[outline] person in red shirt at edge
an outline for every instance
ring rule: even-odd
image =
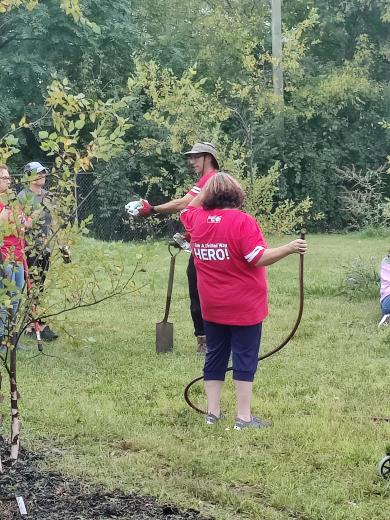
[[[23,264],[24,254],[24,228],[31,226],[32,219],[26,216],[14,206],[9,207],[9,191],[11,180],[10,172],[7,166],[0,164],[0,226],[2,231],[0,244],[1,271],[0,288],[4,287],[2,279],[7,279],[14,282],[18,290],[22,290],[24,286],[24,268]],[[0,341],[2,341],[6,331],[10,317],[5,307],[0,307]],[[19,299],[16,293],[12,291],[11,296],[13,316],[17,311],[19,303]]]
[[[223,417],[220,408],[220,398],[230,355],[232,352],[233,376],[237,401],[237,413],[234,428],[240,430],[247,427],[262,428],[272,424],[251,415],[252,386],[258,363],[262,324],[268,313],[268,292],[265,266],[270,265],[293,253],[305,254],[307,247],[306,240],[298,239],[279,247],[269,249],[255,218],[240,210],[244,200],[244,193],[238,182],[227,173],[219,172],[210,179],[200,194],[181,213],[181,220],[191,237],[191,246],[198,278],[198,287],[207,340],[207,350],[204,367],[204,377],[207,400],[206,424],[214,424]]]
[[[192,149],[184,153],[199,178],[195,184],[184,197],[172,200],[164,204],[153,206],[146,200],[142,200],[143,207],[139,211],[139,217],[147,217],[153,214],[167,214],[176,213],[187,207],[190,202],[199,194],[209,179],[216,173],[219,167],[215,146],[208,142],[199,142],[193,145]],[[204,354],[207,349],[206,339],[197,286],[197,277],[195,268],[193,255],[191,255],[188,263],[187,272],[190,302],[190,310],[194,328],[194,333],[197,338],[197,348],[199,352]]]

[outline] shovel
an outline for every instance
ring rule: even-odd
[[[168,319],[171,301],[176,257],[180,253],[181,249],[179,249],[174,255],[171,250],[171,244],[168,248],[171,256],[170,265],[167,294],[165,313],[163,320],[156,324],[156,353],[165,353],[173,351],[173,323],[167,321]]]

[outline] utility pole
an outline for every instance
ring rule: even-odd
[[[283,103],[283,70],[281,65],[282,55],[281,13],[281,0],[272,0],[272,55],[276,63],[273,64],[273,84],[274,94],[282,98]]]
[[[278,117],[279,137],[283,137],[284,127],[284,119],[283,117],[284,101],[283,68],[282,67],[282,21],[281,6],[282,0],[271,0],[272,4],[272,56],[274,60],[273,67],[273,89],[275,96],[279,97],[281,115]]]

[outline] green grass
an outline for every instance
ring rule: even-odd
[[[378,330],[379,306],[377,297],[351,299],[340,293],[347,266],[357,257],[376,259],[378,264],[389,248],[389,237],[352,235],[309,236],[310,250],[305,262],[306,303],[302,323],[295,339],[279,354],[264,362],[258,371],[254,394],[254,412],[273,420],[273,427],[263,431],[233,431],[234,398],[230,375],[222,403],[229,419],[215,428],[206,428],[202,417],[189,409],[182,398],[183,388],[192,378],[201,374],[202,361],[196,354],[188,306],[185,270],[188,258],[184,252],[178,256],[171,318],[175,331],[174,354],[156,356],[155,351],[155,324],[163,318],[170,255],[161,243],[146,249],[153,254],[144,272],[137,275],[137,282],[152,281],[151,285],[137,293],[69,314],[55,326],[63,328],[60,340],[47,347],[47,351],[62,356],[62,360],[46,357],[28,360],[29,353],[21,353],[19,367],[23,443],[36,450],[48,450],[50,466],[71,475],[94,480],[107,487],[149,493],[184,507],[194,507],[219,519],[306,520],[353,520],[388,519],[390,486],[376,476],[376,466],[390,440],[390,424],[370,421],[372,415],[390,415],[389,386],[390,330]],[[295,255],[269,268],[270,298],[270,315],[264,326],[262,350],[270,350],[287,335],[295,319],[298,307],[298,260]],[[115,244],[119,256],[127,256],[130,269],[140,246]],[[202,388],[200,384],[191,392],[198,405],[204,401]],[[93,241],[87,241],[84,247],[104,247]],[[64,331],[79,339],[76,345]]]

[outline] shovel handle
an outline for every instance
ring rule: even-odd
[[[170,263],[170,267],[168,283],[167,295],[165,313],[163,320],[163,322],[167,322],[168,320],[169,313],[172,296],[173,283],[175,266],[176,256],[177,255],[172,255],[171,258]]]

